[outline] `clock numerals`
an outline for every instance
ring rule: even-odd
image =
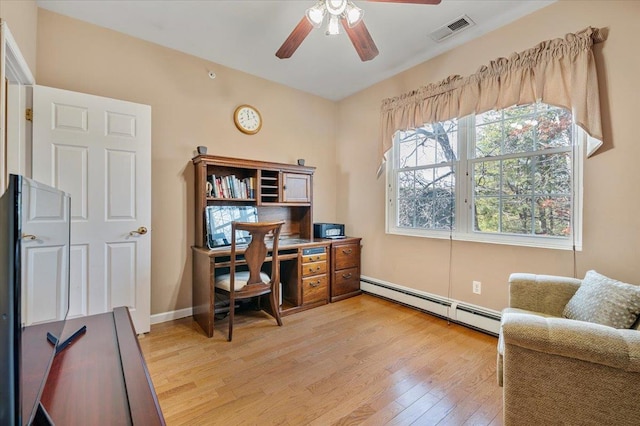
[[[244,127],[251,130],[255,130],[259,125],[259,119],[257,115],[253,111],[249,110],[244,110],[240,115],[239,121]]]

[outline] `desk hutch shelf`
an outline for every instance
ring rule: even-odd
[[[195,247],[206,247],[205,209],[207,205],[222,204],[231,204],[257,206],[259,221],[284,220],[285,224],[280,234],[284,237],[311,239],[313,234],[312,207],[312,181],[315,168],[312,167],[206,155],[194,157],[193,162],[195,169]],[[213,176],[224,179],[233,176],[239,180],[247,179],[255,185],[253,198],[227,197],[208,196],[207,183]]]

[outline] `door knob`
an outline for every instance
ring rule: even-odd
[[[24,239],[35,240],[38,238],[34,235],[30,234],[23,234],[22,237]]]
[[[146,227],[141,226],[136,230],[130,232],[129,235],[132,236],[137,235],[135,234],[141,235],[145,235],[148,231]]]

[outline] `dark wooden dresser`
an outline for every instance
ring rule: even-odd
[[[46,384],[41,398],[41,402],[56,425],[165,425],[164,420],[127,308],[116,308],[112,312],[68,320],[64,330],[74,330],[86,324],[87,331],[54,358]]]

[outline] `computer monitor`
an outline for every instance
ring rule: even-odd
[[[233,221],[242,222],[258,222],[257,208],[254,206],[206,206],[206,213],[207,242],[209,248],[213,248],[231,245],[231,225]],[[236,231],[236,244],[247,244],[251,241],[248,231]]]

